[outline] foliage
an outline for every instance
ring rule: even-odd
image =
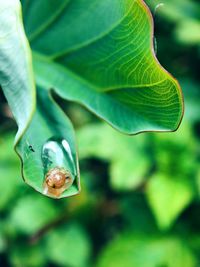
[[[110,266],[111,267],[121,267],[125,263],[127,267],[136,266],[140,267],[144,266],[148,267],[163,266],[174,267],[179,266],[188,267],[192,267],[196,264],[194,256],[192,254],[185,245],[183,240],[182,242],[178,239],[176,237],[170,236],[166,238],[160,237],[144,237],[141,235],[137,236],[134,232],[133,234],[129,232],[128,234],[126,233],[121,237],[111,243],[106,251],[101,255],[99,263],[97,266],[102,267]],[[177,257],[177,255],[182,255],[181,257]]]
[[[16,138],[16,150],[22,160],[23,174],[24,180],[35,189],[41,193],[57,198],[71,196],[79,192],[79,170],[77,162],[77,154],[72,125],[69,120],[55,105],[53,98],[48,96],[52,91],[64,99],[78,102],[83,105],[96,115],[106,121],[116,129],[127,134],[134,134],[146,131],[170,131],[178,129],[183,113],[183,102],[181,89],[177,81],[158,63],[153,50],[153,23],[151,15],[143,1],[137,0],[127,0],[114,2],[110,0],[83,0],[51,2],[45,0],[41,1],[22,1],[22,5],[24,28],[22,23],[18,0],[11,0],[7,2],[3,1],[0,19],[4,22],[4,16],[6,16],[6,26],[3,33],[6,38],[0,51],[1,57],[9,60],[3,68],[0,83],[20,129]],[[58,194],[50,194],[48,190],[44,189],[44,180],[48,172],[55,167],[61,167],[69,171],[73,185]],[[56,162],[59,156],[55,155],[53,161],[48,152],[44,163],[43,151],[45,144],[53,139],[59,145],[57,140],[64,141],[70,151],[70,162]],[[19,46],[23,47],[21,53],[17,54],[16,61],[12,62],[13,54],[9,53],[10,46],[13,52],[17,53]],[[11,76],[16,65],[19,71],[16,76]],[[35,94],[37,90],[37,104],[35,108]],[[26,35],[31,47],[31,51],[26,40]],[[58,150],[53,149],[54,154],[59,154]],[[33,58],[33,71],[32,68],[31,53]],[[63,148],[59,148],[60,154]]]
[[[199,139],[200,133],[199,78],[200,42],[191,43],[190,36],[196,33],[190,27],[190,35],[185,34],[186,41],[179,38],[176,32],[181,23],[190,19],[198,21],[198,15],[200,11],[200,5],[198,1],[164,1],[165,5],[157,9],[155,16],[155,34],[157,42],[157,58],[180,80],[185,96],[185,117],[179,130],[175,133],[160,134],[150,133],[129,137],[116,132],[77,104],[63,102],[60,98],[56,97],[57,101],[75,125],[79,145],[80,165],[82,172],[82,193],[78,196],[68,199],[56,201],[42,196],[24,185],[20,178],[20,168],[18,160],[12,148],[12,143],[16,126],[13,122],[4,97],[0,92],[0,182],[1,186],[0,203],[0,265],[8,267],[78,266],[97,267],[111,266],[122,267],[181,267],[198,267],[200,263],[200,219],[199,215],[200,181],[199,149],[200,145]],[[34,23],[40,23],[39,17]]]

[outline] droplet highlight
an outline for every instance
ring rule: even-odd
[[[43,146],[42,151],[42,159],[44,170],[44,179],[43,186],[44,190],[43,193],[51,196],[58,197],[66,190],[70,188],[74,181],[77,174],[76,171],[76,163],[73,156],[70,146],[67,140],[60,138],[53,137],[46,142]]]

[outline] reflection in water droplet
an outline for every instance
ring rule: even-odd
[[[76,171],[76,164],[74,161],[72,153],[69,144],[65,139],[59,138],[51,138],[43,145],[42,152],[42,159],[44,170],[44,189],[43,193],[49,195],[53,196],[58,197],[67,189],[71,186],[77,174]]]

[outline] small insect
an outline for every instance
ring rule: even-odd
[[[35,151],[32,145],[29,145],[31,144],[27,141],[29,140],[26,140],[27,146],[28,144],[29,149],[31,152],[35,152]]]
[[[43,183],[44,189],[44,193],[47,194],[52,195],[56,197],[59,197],[62,193],[63,192],[71,186],[73,182],[73,180],[69,171],[67,171],[63,168],[57,167],[54,168],[49,170],[45,177],[44,184]]]
[[[30,151],[35,152],[35,151],[31,145],[29,145],[29,147]]]

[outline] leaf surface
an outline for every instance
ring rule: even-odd
[[[159,227],[163,230],[169,229],[180,214],[192,201],[194,197],[194,190],[192,186],[188,180],[184,177],[174,177],[172,178],[159,172],[153,176],[148,182],[146,194],[147,196],[148,202],[154,214]]]
[[[43,1],[22,1],[25,28],[33,53],[34,72],[38,89],[37,107],[33,117],[33,113],[35,106],[35,87],[30,50],[26,40],[20,15],[20,6],[18,1],[10,0],[6,3],[2,1],[1,10],[2,29],[1,64],[2,65],[0,83],[20,129],[16,138],[16,149],[23,162],[23,172],[24,180],[38,191],[45,194],[44,183],[52,170],[49,166],[63,168],[69,170],[73,179],[73,185],[58,196],[62,197],[77,194],[80,190],[76,148],[73,133],[73,129],[68,119],[58,108],[49,96],[48,92],[51,88],[64,99],[75,101],[83,105],[99,117],[105,120],[116,129],[127,134],[134,134],[145,131],[173,131],[179,126],[183,111],[182,94],[178,82],[160,66],[154,54],[152,41],[153,31],[153,25],[150,13],[143,1],[137,0],[112,1],[112,0],[93,1],[83,0],[68,0],[55,2]],[[45,145],[53,140],[57,145],[53,161],[44,157]],[[68,158],[64,159],[62,148],[64,141],[67,147]],[[122,165],[117,171],[120,177],[124,167]],[[61,157],[63,162],[59,163]]]
[[[20,141],[17,147],[18,152],[22,158],[23,162],[23,175],[25,182],[30,185],[38,191],[49,196],[57,198],[69,196],[77,194],[80,190],[79,173],[79,169],[78,165],[76,147],[73,128],[70,121],[55,103],[51,97],[48,91],[38,88],[37,93],[37,108],[31,123],[23,137]],[[57,195],[49,193],[45,191],[44,182],[47,172],[56,167],[67,169],[70,173],[71,178],[73,181],[71,187]],[[51,147],[49,149],[50,152],[44,152],[44,148],[46,144]]]
[[[75,223],[71,224],[66,225],[68,226],[61,227],[50,233],[49,234],[46,239],[46,252],[49,256],[49,259],[54,263],[60,266],[83,267],[90,266],[89,261],[91,253],[91,246],[90,241],[86,233],[82,227]]]
[[[31,45],[34,52],[34,68],[36,76],[36,82],[41,86],[47,88],[53,87],[58,95],[66,99],[78,102],[120,131],[129,134],[134,134],[145,131],[168,131],[177,129],[183,114],[183,104],[181,90],[177,81],[161,67],[154,54],[152,41],[153,31],[153,22],[149,11],[143,1],[135,0],[116,1],[106,0],[99,1],[76,0],[68,2],[56,18],[36,34],[34,22],[29,20],[26,26]],[[41,7],[37,12],[46,13]],[[29,8],[34,8],[35,5],[33,1]]]
[[[174,267],[178,266],[187,267],[192,267],[196,266],[196,259],[190,249],[184,241],[177,237],[168,235],[167,237],[151,236],[152,235],[146,236],[138,235],[135,233],[128,232],[128,233],[123,234],[118,238],[112,241],[108,246],[103,249],[102,253],[99,258],[98,267],[120,267],[126,264],[126,267],[150,267],[161,266]]]
[[[145,150],[146,140],[144,135],[138,135],[133,138],[129,136],[124,136],[105,124],[91,124],[88,126],[82,127],[77,133],[78,140],[79,146],[79,155],[80,159],[94,157],[105,160],[109,163],[110,183],[113,189],[117,191],[123,191],[132,190],[137,188],[145,181],[148,170],[150,167],[150,161],[147,156]]]
[[[16,137],[16,141],[15,148],[22,161],[23,171],[23,177],[26,182],[38,191],[42,193],[53,197],[57,197],[73,195],[78,193],[80,189],[79,182],[79,175],[73,128],[69,120],[58,108],[50,97],[48,91],[42,89],[38,89],[37,106],[35,111],[36,102],[35,99],[35,84],[32,66],[31,51],[24,32],[21,14],[21,7],[19,1],[11,0],[7,1],[0,1],[0,11],[1,29],[0,64],[1,68],[0,77],[0,83],[18,125],[18,133]],[[66,168],[70,173],[70,177],[73,181],[72,185],[70,189],[55,195],[45,191],[44,184],[48,172],[55,168]],[[55,147],[51,148],[51,160],[48,155],[43,156],[44,144],[50,142],[51,137],[57,140],[54,143]],[[45,3],[36,5],[36,7],[46,8]],[[62,147],[60,147],[65,145],[65,155]],[[35,10],[31,9],[35,18]],[[42,17],[34,22],[36,23],[41,20]],[[55,145],[57,141],[61,143]],[[52,149],[56,149],[55,154]]]
[[[33,75],[31,53],[25,34],[22,21],[21,10],[20,4],[18,0],[0,0],[0,25],[1,23],[0,38],[0,84],[18,125],[18,133],[16,137],[16,143],[27,127],[33,113],[35,106],[35,87]]]

